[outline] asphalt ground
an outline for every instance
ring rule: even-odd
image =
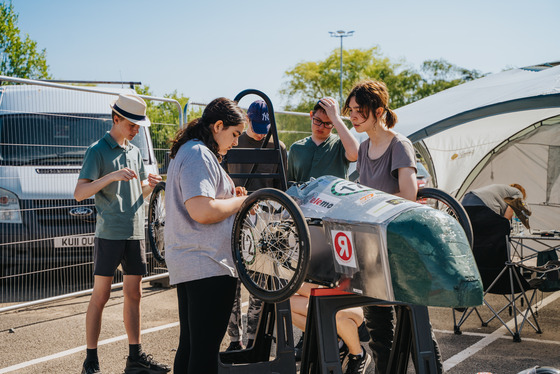
[[[452,310],[444,308],[430,308],[430,318],[443,355],[446,372],[450,374],[472,374],[481,372],[500,373],[516,373],[536,365],[560,368],[560,292],[543,294],[539,299],[538,317],[543,333],[538,335],[528,324],[522,330],[522,342],[515,342],[504,327],[497,320],[493,321],[486,327],[482,327],[476,316],[472,315],[462,327],[462,335],[453,334]],[[82,296],[0,314],[0,373],[79,373],[85,354],[85,317],[89,296]],[[143,290],[142,313],[143,346],[146,352],[152,354],[157,361],[172,364],[178,339],[178,320],[175,289],[152,286],[146,282]],[[122,319],[122,290],[114,290],[104,312],[99,351],[102,372],[106,374],[123,372],[128,351],[128,345]],[[489,311],[481,307],[482,316],[490,316]],[[507,322],[512,319],[505,311],[502,316]],[[227,336],[222,343],[222,350],[229,344]],[[501,301],[502,296],[492,296],[491,301]],[[373,364],[366,373],[373,374]],[[245,291],[243,298],[248,299]]]

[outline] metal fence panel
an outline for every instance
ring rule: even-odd
[[[0,312],[5,306],[48,298],[90,289],[93,285],[93,240],[96,214],[93,198],[78,202],[72,198],[85,151],[89,145],[101,138],[112,126],[110,104],[120,92],[134,92],[130,89],[96,89],[1,77],[2,82],[21,83],[25,84],[0,86]],[[147,168],[150,172],[157,172],[158,165],[149,133],[142,127],[132,143],[140,148]],[[165,274],[168,270],[153,259],[147,241],[147,252],[149,275]],[[143,96],[148,100],[172,102],[175,100]],[[123,282],[122,273],[119,269],[113,283]],[[181,107],[175,101],[179,115],[181,119]]]

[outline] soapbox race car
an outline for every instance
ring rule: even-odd
[[[288,299],[297,292],[304,281],[326,286],[315,290],[310,300],[301,373],[341,373],[333,315],[340,309],[355,306],[376,304],[397,306],[397,326],[392,356],[391,372],[405,373],[410,352],[418,373],[434,373],[436,369],[427,310],[427,306],[460,308],[482,305],[483,288],[471,250],[472,234],[468,218],[458,201],[438,189],[421,189],[418,196],[420,203],[410,201],[340,178],[325,176],[300,185],[294,185],[284,191],[267,187],[250,193],[234,220],[231,239],[232,254],[240,280],[250,293],[266,302],[252,352],[222,352],[221,373],[296,372],[290,312]],[[150,201],[148,220],[149,239],[154,256],[162,262],[165,257],[163,230],[165,219],[165,182],[155,188]],[[255,156],[247,157],[248,152],[262,152],[257,158],[264,163],[283,164],[277,143],[275,149],[238,150],[237,162],[251,163]],[[271,102],[266,95],[254,90],[247,90],[238,95],[236,101],[247,94],[260,94],[267,103],[272,124],[268,137],[273,136],[276,143],[278,139]],[[270,361],[270,346],[275,339],[277,351],[275,359]],[[272,176],[285,180],[285,171],[281,167],[279,173]],[[244,174],[231,176],[249,178],[253,176]]]

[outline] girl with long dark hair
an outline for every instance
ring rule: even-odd
[[[166,261],[170,277],[170,283],[176,285],[177,289],[180,326],[180,339],[174,363],[174,373],[194,374],[218,372],[220,344],[226,330],[236,291],[237,277],[231,253],[231,234],[233,219],[246,197],[246,190],[236,186],[220,165],[223,156],[236,144],[247,122],[247,117],[234,101],[224,98],[217,98],[207,105],[201,117],[190,122],[187,127],[179,131],[172,143],[166,188],[166,224],[164,234],[166,249]]]

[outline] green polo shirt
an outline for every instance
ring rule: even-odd
[[[79,179],[96,180],[114,171],[127,167],[135,171],[140,178],[127,181],[119,181],[111,183],[95,194],[95,204],[97,212],[96,231],[95,236],[103,239],[120,240],[136,240],[145,238],[144,225],[145,227],[144,200],[142,193],[141,182],[147,178],[140,149],[128,142],[125,147],[121,147],[107,131],[104,137],[89,147],[85,154],[82,168],[79,175]]]
[[[341,140],[337,135],[331,134],[328,138],[319,145],[315,144],[310,136],[292,144],[289,151],[287,177],[289,181],[300,183],[309,181],[311,177],[316,178],[326,175],[332,175],[341,178],[347,178],[347,174],[349,163],[345,155],[345,150]]]

